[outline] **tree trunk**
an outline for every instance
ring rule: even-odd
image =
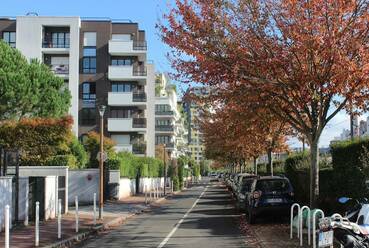
[[[305,152],[305,139],[303,136],[302,141],[302,151]]]
[[[315,139],[311,142],[310,147],[310,164],[311,162],[310,169],[310,208],[314,208],[317,207],[317,203],[319,196],[319,152],[318,145],[319,139]]]
[[[273,162],[272,149],[268,149],[267,153],[268,159],[268,166],[267,170],[268,174],[271,174],[269,175],[273,176]]]
[[[257,166],[257,159],[258,158],[254,157],[254,174],[257,175],[258,174],[257,169],[258,169]]]

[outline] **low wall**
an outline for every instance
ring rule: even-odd
[[[139,191],[141,193],[145,193],[145,191],[150,192],[150,191],[155,189],[156,186],[158,186],[162,188],[164,187],[164,177],[160,177],[162,178],[140,178]]]
[[[134,179],[124,178],[120,178],[119,183],[119,188],[118,199],[120,199],[128,197],[134,195],[136,192],[136,180]]]
[[[4,220],[5,206],[8,205],[10,206],[10,209],[12,209],[12,177],[6,176],[2,177],[0,177],[0,231],[4,229],[4,224],[5,224]],[[10,213],[11,215],[11,210]]]
[[[99,169],[85,169],[83,170],[69,170],[68,186],[69,192],[68,197],[70,205],[74,205],[75,200],[75,196],[78,196],[79,204],[85,205],[86,204],[93,204],[93,194],[96,193],[97,200],[98,202],[99,182]]]

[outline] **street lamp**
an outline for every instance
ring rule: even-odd
[[[103,175],[103,169],[104,157],[103,144],[103,140],[104,134],[103,136],[104,128],[104,115],[106,107],[105,105],[100,105],[98,108],[100,116],[100,144],[99,169],[100,173],[99,174],[99,219],[101,219],[103,218],[102,213],[103,215],[103,196],[104,198],[103,191],[103,182],[104,184]]]
[[[163,147],[163,151],[164,155],[163,153],[164,169],[164,197],[166,194],[166,190],[167,174],[166,158],[166,145],[164,142]]]

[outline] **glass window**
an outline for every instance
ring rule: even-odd
[[[84,82],[82,86],[83,96],[83,100],[96,100],[96,84],[93,82]]]
[[[16,32],[3,32],[3,40],[12,47],[15,48],[16,46]]]
[[[84,125],[95,125],[96,123],[96,108],[83,108],[81,112],[81,124]]]
[[[124,58],[112,58],[111,61],[111,65],[115,66],[119,66],[132,65],[133,63],[132,59]]]
[[[85,47],[83,50],[83,56],[86,57],[95,57],[96,55],[96,47]]]
[[[93,74],[96,73],[96,47],[84,47],[83,52],[83,73],[89,74]]]
[[[110,113],[110,117],[113,118],[131,118],[134,112],[134,110],[130,109],[111,109]]]
[[[122,83],[118,82],[116,83],[112,83],[112,92],[132,92],[133,88],[131,83]]]

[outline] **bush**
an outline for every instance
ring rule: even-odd
[[[283,161],[275,160],[277,161],[273,161],[273,174],[276,175],[281,174],[285,174],[284,163]],[[269,175],[268,170],[268,164],[264,163],[260,163],[262,164],[258,164],[258,175]],[[253,164],[251,168],[250,166],[251,171],[253,168]]]
[[[72,154],[75,156],[76,160],[76,166],[81,169],[86,167],[86,165],[88,162],[88,155],[84,147],[76,137],[73,137],[73,138],[69,146],[71,154]]]
[[[173,186],[173,190],[176,191],[180,190],[179,178],[176,176],[175,175],[172,179]]]
[[[45,165],[50,166],[67,166],[71,169],[75,169],[79,168],[77,165],[77,161],[76,157],[71,154],[67,155],[58,155],[53,157],[49,159]]]
[[[179,165],[178,168],[178,176],[179,184],[179,188],[182,189],[184,185],[184,167],[183,165]]]
[[[92,131],[87,134],[87,138],[84,140],[83,144],[90,157],[88,167],[91,168],[98,168],[99,163],[97,159],[97,155],[100,149],[100,135],[97,133]],[[108,156],[108,158],[112,156],[114,156],[114,150],[115,142],[111,139],[107,137],[104,137],[103,142],[104,152],[107,152]]]

